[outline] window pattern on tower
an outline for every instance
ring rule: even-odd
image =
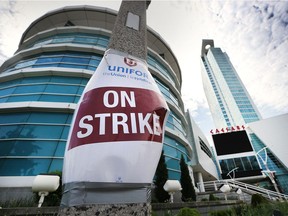
[[[172,111],[170,111],[166,124],[166,126],[174,130],[175,130],[180,133],[185,137],[186,137],[186,131],[181,120],[178,116],[177,114],[176,114]]]
[[[26,77],[5,82],[0,83],[0,103],[8,102],[31,101],[61,102],[77,103],[88,81],[88,78],[76,77],[50,76],[43,76],[41,77]]]
[[[288,174],[285,168],[284,167],[268,148],[266,149],[268,158],[267,159],[267,163],[268,167],[271,171],[275,171],[277,175],[284,174]],[[251,141],[255,150],[255,152],[261,151],[259,153],[259,154],[264,160],[265,156],[265,152],[260,150],[266,147],[260,139],[253,133],[249,134],[251,138]],[[265,166],[260,157],[259,160],[259,161],[263,170],[266,170]]]
[[[105,48],[107,47],[109,41],[109,37],[107,36],[102,35],[98,34],[78,33],[67,33],[63,34],[57,34],[38,40],[29,47],[37,47],[50,44],[70,43],[75,44],[80,44],[98,46]]]
[[[17,64],[13,65],[3,72],[6,73],[20,69],[31,68],[42,68],[53,67],[72,68],[85,69],[93,71],[95,71],[99,64],[102,58],[102,56],[97,54],[86,53],[72,52],[46,52],[48,53],[43,53],[39,55],[34,56],[16,63]]]
[[[167,78],[174,84],[174,79],[170,73],[168,69],[155,58],[148,54],[147,58],[147,62],[150,66],[154,68]]]
[[[58,170],[62,170],[64,152],[69,129],[73,114],[63,113],[32,112],[19,113],[0,113],[0,176],[34,176],[40,173],[47,173]]]
[[[171,90],[157,78],[155,77],[153,77],[160,90],[166,99],[167,100],[172,103],[177,107],[179,107],[179,103],[177,98]]]
[[[166,135],[165,135],[164,139],[164,143],[163,147],[165,158],[165,163],[166,161],[168,171],[169,179],[173,179],[177,180],[180,179],[181,172],[180,169],[180,162],[181,156],[182,154],[186,162],[190,161],[191,159],[187,150],[182,144],[178,142],[174,139]]]
[[[259,117],[251,103],[249,99],[247,94],[244,89],[239,78],[235,72],[235,71],[228,58],[222,51],[220,48],[212,48],[211,51],[218,65],[223,76],[238,107],[245,122],[246,123],[254,122],[255,121],[259,120]]]
[[[225,121],[227,126],[227,127],[231,127],[232,125],[229,118],[227,114],[227,112],[224,105],[224,102],[221,97],[217,87],[216,81],[213,76],[210,68],[208,64],[209,64],[207,59],[205,58],[207,57],[201,57],[210,82],[212,86],[214,92],[219,105]]]
[[[259,165],[255,156],[249,156],[245,157],[233,158],[229,159],[219,160],[220,166],[223,174],[227,173],[235,168],[239,167],[238,168],[237,171],[245,171],[256,170],[260,170],[260,169]]]
[[[213,157],[211,151],[207,146],[203,140],[199,137],[198,137],[201,150],[209,157],[213,159]]]

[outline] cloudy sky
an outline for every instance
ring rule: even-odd
[[[203,90],[200,69],[200,55],[202,39],[214,39],[215,46],[219,47],[229,55],[230,59],[263,117],[266,118],[288,113],[288,1],[244,1],[231,0],[227,1],[199,0],[172,0],[168,1],[160,0],[152,0],[147,12],[147,22],[149,26],[160,34],[170,46],[178,59],[182,72],[183,79],[182,94],[186,108],[192,111],[193,117],[205,134],[209,134],[210,129],[214,128]],[[81,1],[67,0],[58,1],[54,0],[47,1],[43,0],[34,1],[16,0],[0,0],[0,65],[16,51],[22,34],[30,23],[50,10],[69,5],[78,5],[83,4],[101,6],[118,10],[121,2],[120,0],[86,0]]]

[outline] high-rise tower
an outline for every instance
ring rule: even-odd
[[[238,129],[244,129],[246,124],[263,119],[253,102],[232,64],[229,59],[228,55],[219,48],[214,47],[214,40],[203,40],[201,53],[202,71],[202,76],[204,89],[215,126],[215,127],[219,129],[217,132],[231,132]],[[243,138],[239,138],[241,142],[230,142],[229,145],[235,144],[230,152],[227,148],[224,153],[218,154],[218,159],[222,172],[222,177],[227,177],[228,172],[236,168],[241,172],[246,172],[246,174],[239,177],[254,178],[259,174],[259,164],[265,172],[266,168],[262,161],[258,157],[258,152],[265,147],[265,146],[257,136],[253,132],[246,131],[252,146],[243,147]],[[278,159],[268,149],[268,166],[271,171],[275,171],[277,180],[283,191],[288,192],[285,183],[288,180],[287,175],[287,171]],[[236,151],[237,147],[240,151]]]

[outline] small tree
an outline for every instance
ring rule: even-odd
[[[177,215],[178,216],[201,216],[198,210],[196,209],[185,207],[183,208],[181,208]]]
[[[155,195],[157,199],[158,202],[164,202],[168,200],[169,200],[170,196],[169,196],[168,192],[165,191],[163,187],[166,182],[168,178],[168,173],[167,166],[165,162],[165,158],[163,150],[162,151],[158,164],[155,175]]]
[[[255,207],[262,204],[266,204],[268,203],[267,199],[260,194],[253,194],[251,198],[251,203],[252,207]]]
[[[182,191],[182,201],[186,202],[187,201],[191,200],[196,201],[196,196],[193,184],[192,183],[191,176],[190,178],[189,170],[185,161],[183,155],[181,155],[180,165],[181,173],[180,181],[182,188],[181,193]]]

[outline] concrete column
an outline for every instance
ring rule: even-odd
[[[199,187],[200,192],[205,192],[205,186],[204,188],[202,173],[201,172],[197,172],[197,176],[199,184],[200,189]]]
[[[147,35],[146,14],[146,10],[149,4],[150,4],[150,0],[147,1],[143,0],[129,1],[131,0],[123,0],[116,20],[108,46],[108,49],[112,49],[127,53],[138,58],[142,59],[146,61],[147,55]]]
[[[105,215],[144,215],[146,216],[151,215],[151,206],[150,202],[151,196],[151,184],[145,183],[132,183],[122,184],[120,189],[118,183],[73,182],[65,185],[61,203],[64,203],[58,215],[100,215],[98,216]],[[150,3],[150,0],[123,0],[119,10],[110,41],[107,49],[118,52],[130,55],[146,62],[147,56],[147,42],[146,11],[147,8]]]

